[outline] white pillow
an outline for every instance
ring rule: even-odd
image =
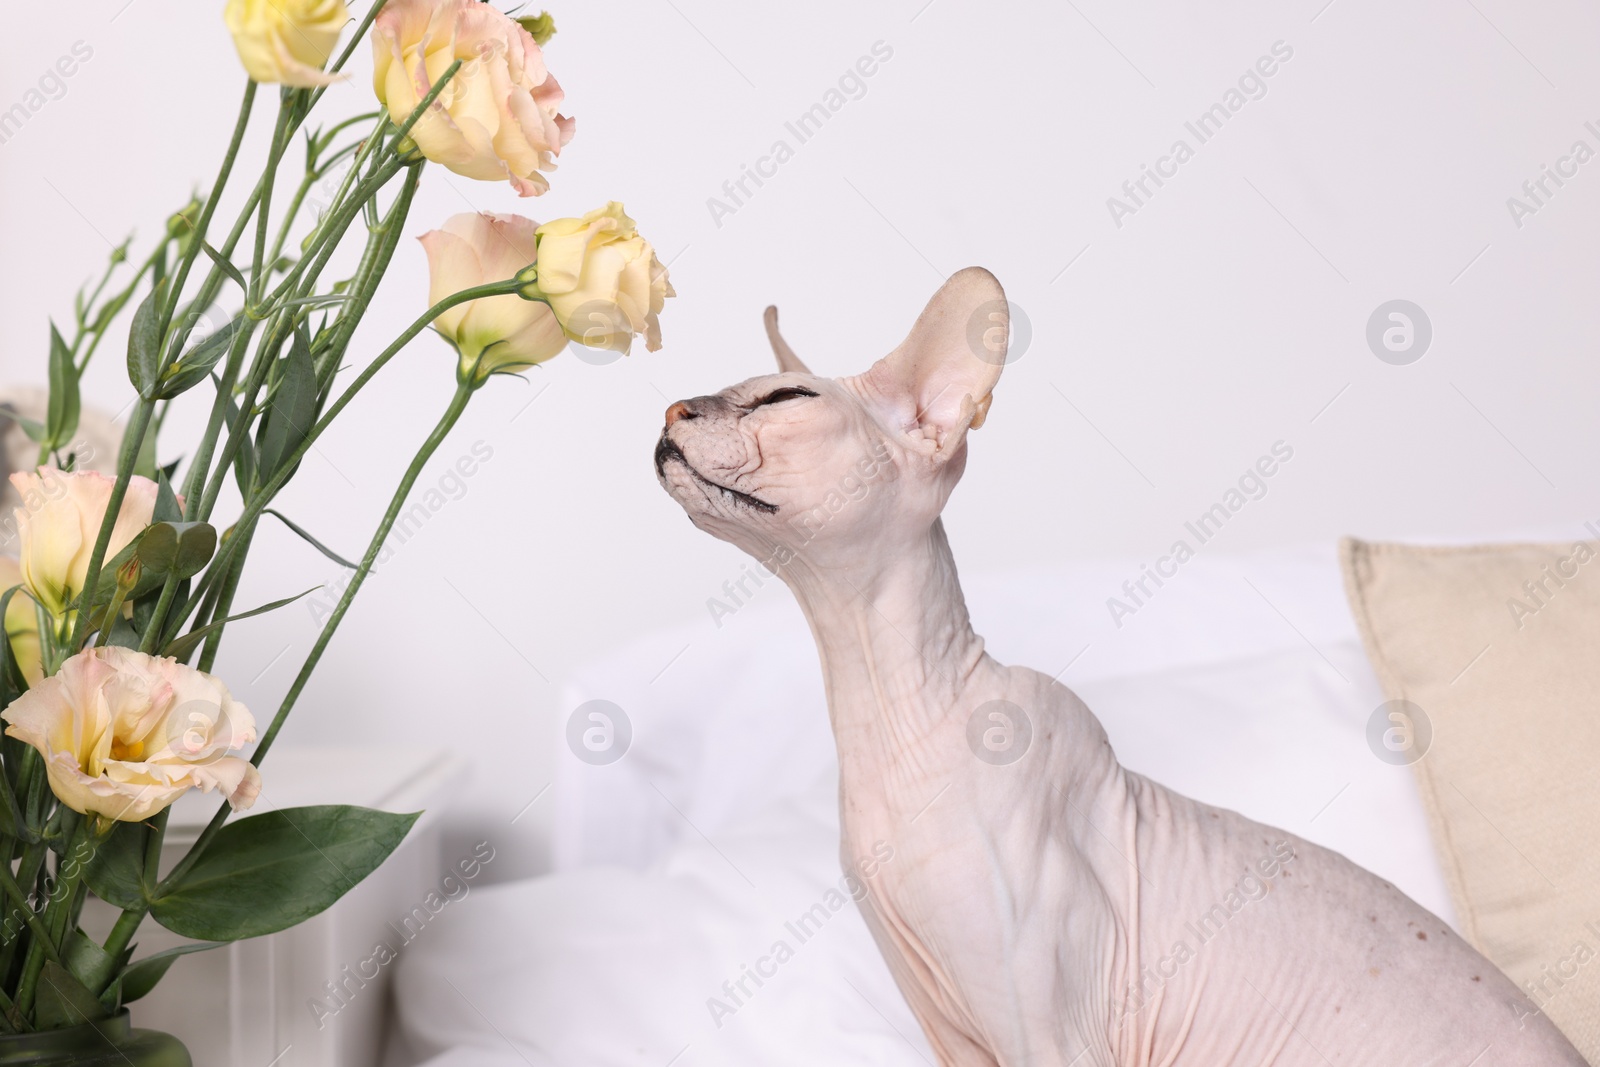
[[[772,806],[721,831],[714,842],[696,837],[644,872],[605,866],[477,890],[441,915],[404,953],[396,984],[401,1028],[413,1054],[438,1056],[428,1066],[647,1067],[709,1065],[785,1067],[843,1064],[924,1067],[933,1057],[852,902],[840,891],[835,782],[823,778],[799,796]]]
[[[568,714],[590,699],[605,699],[620,707],[632,726],[631,746],[622,760],[597,767],[568,753],[565,735],[555,739],[560,757],[553,795],[552,863],[558,872],[601,862],[642,868],[700,831],[713,836],[743,814],[807,788],[836,764],[817,658],[810,631],[786,588],[769,576],[756,587],[754,563],[729,576],[745,590],[707,589],[723,605],[742,600],[735,613],[644,638],[577,672],[565,691],[562,707]],[[1054,673],[1069,665],[1061,680],[1076,690],[1097,679],[1148,675],[1181,665],[1225,662],[1282,650],[1359,641],[1344,598],[1335,545],[1329,544],[1242,556],[1200,554],[1158,589],[1136,563],[1096,562],[964,578],[974,624],[999,660]],[[1106,603],[1111,596],[1132,603],[1122,584],[1141,581],[1150,595],[1116,626]],[[1240,773],[1250,773],[1267,754],[1235,753]]]

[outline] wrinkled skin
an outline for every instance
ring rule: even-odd
[[[965,465],[968,430],[983,419],[1004,358],[1004,296],[989,273],[971,267],[946,282],[900,347],[861,376],[832,380],[809,375],[770,328],[784,371],[672,406],[655,456],[659,479],[697,526],[775,568],[805,609],[819,649],[841,768],[842,853],[848,869],[885,841],[896,853],[869,878],[862,911],[900,986],[943,1064],[1216,1067],[1230,1065],[1527,1067],[1583,1064],[1577,1052],[1496,967],[1400,891],[1338,855],[1284,832],[1179,795],[1120,766],[1094,714],[1066,688],[1035,671],[995,663],[970,625],[939,514]]]

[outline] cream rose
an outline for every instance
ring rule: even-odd
[[[35,603],[24,588],[13,595],[6,610],[3,623],[6,634],[23,676],[30,687],[37,684],[42,678],[41,650]],[[0,556],[0,594],[22,583],[20,562],[12,557]]]
[[[338,80],[338,76],[325,73],[324,68],[331,59],[337,40],[350,19],[344,0],[228,0],[223,17],[233,39],[241,61],[251,79],[259,83],[274,83],[299,88],[323,86]]]
[[[30,594],[54,616],[64,616],[68,605],[80,594],[87,579],[88,565],[116,480],[97,472],[64,472],[51,468],[41,468],[36,472],[17,472],[9,480],[23,502],[15,511],[20,547],[21,581]],[[157,496],[157,484],[135,475],[128,486],[104,558],[110,560],[133,540],[151,521]]]
[[[625,214],[622,203],[613,202],[578,219],[563,218],[538,227],[537,292],[553,309],[568,337],[586,346],[628,352],[633,335],[643,334],[650,352],[662,347],[658,317],[666,298],[675,295],[665,268],[659,263],[652,245],[637,233],[635,222]]]
[[[59,672],[29,690],[3,711],[7,734],[37,749],[43,757],[49,783],[59,800],[75,811],[127,822],[142,821],[163,810],[190,789],[219,790],[237,811],[252,806],[261,789],[260,773],[247,760],[229,754],[256,740],[256,725],[250,712],[232,697],[220,680],[168,658],[154,657],[113,645],[87,649],[65,661]]]
[[[454,60],[464,64],[409,133],[424,156],[463,176],[486,180],[508,179],[520,196],[539,195],[549,187],[541,171],[555,170],[555,158],[574,133],[573,120],[556,113],[565,95],[546,68],[541,50],[527,30],[496,8],[476,0],[389,0],[373,26],[375,94],[397,124],[405,121]]]
[[[568,341],[550,307],[512,294],[470,300],[444,312],[434,321],[435,328],[458,348],[462,377],[476,370],[479,381],[493,373],[518,371],[552,358],[564,349]],[[460,291],[483,284],[513,279],[536,258],[536,222],[514,215],[467,213],[450,217],[443,227],[420,237],[430,263],[430,306]]]

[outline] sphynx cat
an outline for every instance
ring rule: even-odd
[[[1346,1067],[1580,1067],[1581,1056],[1510,980],[1441,921],[1380,878],[1299,837],[1178,794],[1120,765],[1096,716],[1069,690],[1041,673],[992,660],[970,622],[939,515],[967,463],[967,433],[983,424],[1005,359],[1008,320],[1002,288],[989,272],[972,267],[953,275],[931,300],[902,344],[860,376],[830,379],[811,374],[778,334],[774,308],[766,322],[781,372],[671,405],[654,458],[659,479],[697,526],[775,568],[803,608],[818,646],[840,766],[842,861],[851,870],[879,840],[893,844],[895,860],[876,869],[860,907],[879,947],[943,1065],[1123,1067]]]

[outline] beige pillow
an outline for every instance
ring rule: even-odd
[[[1407,741],[1464,936],[1517,982],[1591,1062],[1600,1062],[1600,549],[1592,542],[1435,548],[1345,540],[1340,546],[1346,589],[1366,647],[1389,701],[1406,701],[1422,711],[1409,723],[1399,704],[1376,711],[1369,737],[1392,762],[1404,762]]]

